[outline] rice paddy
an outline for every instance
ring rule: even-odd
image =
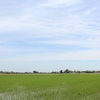
[[[0,76],[0,100],[100,100],[100,74],[21,74],[8,74],[10,75],[4,74],[6,75],[2,74]]]

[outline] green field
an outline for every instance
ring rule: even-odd
[[[4,74],[0,75],[0,100],[100,100],[100,74],[44,74],[30,75],[26,74],[22,75],[2,75]]]

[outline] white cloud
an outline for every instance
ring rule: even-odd
[[[42,5],[43,6],[45,6],[56,7],[63,4],[67,6],[75,4],[79,2],[81,0],[48,0],[48,2],[47,3]]]
[[[3,59],[0,59],[0,61],[50,61],[63,60],[61,61],[66,60],[100,60],[100,50],[87,50],[89,51],[84,51],[74,52],[70,52],[58,54],[53,55],[55,54],[41,55],[27,55],[19,56],[18,58],[18,56],[14,58],[15,57],[11,58],[12,57],[7,58],[7,57]]]
[[[85,12],[85,16],[86,14],[87,16],[91,14],[96,11],[98,7],[94,7],[90,9],[89,9]]]

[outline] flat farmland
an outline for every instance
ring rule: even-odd
[[[14,74],[16,75],[12,74],[7,75],[1,74],[0,77],[0,100],[100,100],[100,74]]]

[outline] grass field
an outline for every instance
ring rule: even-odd
[[[100,74],[38,74],[36,75],[0,75],[0,100],[100,100]]]

